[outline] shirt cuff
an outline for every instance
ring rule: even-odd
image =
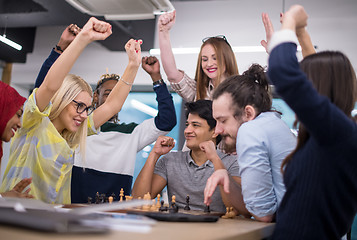
[[[287,29],[283,29],[285,30],[282,30],[275,32],[269,42],[268,47],[268,51],[270,54],[272,50],[277,46],[282,43],[287,42],[291,42],[296,44],[297,46],[298,44],[298,40],[294,31]]]

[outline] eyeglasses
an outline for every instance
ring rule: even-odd
[[[87,112],[87,116],[88,116],[93,112],[94,108],[92,106],[88,106],[87,108],[87,105],[83,103],[75,101],[76,100],[71,100],[77,105],[76,112],[79,114],[81,114],[86,111]]]
[[[225,36],[223,35],[216,35],[218,36],[208,37],[207,37],[203,39],[202,40],[203,43],[212,38],[224,40],[230,47],[230,45],[227,40]]]
[[[117,82],[120,78],[121,77],[117,74],[105,74],[101,75],[100,79],[97,84],[96,89],[97,90],[101,85],[107,81],[112,80],[116,80]]]

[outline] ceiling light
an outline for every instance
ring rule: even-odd
[[[4,35],[1,36],[0,34],[0,41],[20,51],[22,48],[22,46],[18,44],[7,38],[6,37],[5,33]]]
[[[265,48],[261,46],[235,46],[237,47],[232,47],[233,52],[238,53],[243,53],[262,52],[266,52]],[[198,54],[200,50],[200,48],[172,48],[173,53],[176,54]],[[160,49],[150,49],[149,51],[150,55],[160,55]],[[297,50],[300,51],[301,51],[301,46],[298,46]]]
[[[134,99],[132,100],[131,101],[131,105],[138,110],[147,114],[153,117],[157,116],[158,110],[155,109],[141,102]]]

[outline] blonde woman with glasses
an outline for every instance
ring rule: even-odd
[[[130,61],[122,77],[111,93],[106,102],[91,114],[92,90],[88,83],[78,76],[68,74],[76,60],[87,45],[95,40],[103,40],[111,35],[111,25],[91,17],[82,30],[52,66],[41,85],[34,90],[25,104],[22,122],[22,128],[17,131],[12,141],[9,162],[5,172],[0,192],[6,191],[13,188],[15,183],[20,179],[32,177],[31,189],[30,193],[37,199],[50,203],[71,204],[70,191],[70,183],[74,157],[74,149],[78,147],[84,156],[87,135],[95,133],[97,128],[104,123],[120,110],[130,90],[141,61],[141,40],[129,40],[125,47]]]

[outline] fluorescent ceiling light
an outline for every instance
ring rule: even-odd
[[[232,47],[233,52],[237,53],[241,53],[248,52],[246,53],[257,52],[266,52],[264,47],[260,46],[235,46],[237,47]],[[198,54],[200,50],[200,48],[172,48],[173,53],[176,54]],[[149,51],[150,55],[160,55],[160,49],[150,49]],[[298,46],[297,50],[300,51],[301,51],[301,46]]]
[[[141,102],[134,99],[132,100],[131,101],[131,105],[138,110],[147,114],[153,117],[155,117],[157,114],[158,112],[159,111]]]
[[[0,34],[0,41],[1,41],[6,44],[20,51],[22,48],[22,46],[18,44],[7,38],[6,37],[5,33],[2,37]]]

